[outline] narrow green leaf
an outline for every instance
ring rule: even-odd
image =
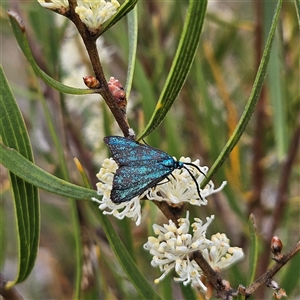
[[[25,27],[19,15],[12,11],[8,11],[9,18],[10,20],[15,37],[21,49],[37,75],[48,85],[62,93],[69,94],[78,95],[93,94],[95,91],[91,89],[80,89],[67,86],[55,80],[44,72],[45,71],[41,70],[35,61],[31,51],[27,40]]]
[[[101,35],[116,23],[120,20],[134,8],[138,0],[126,0],[119,8],[116,14],[107,22],[106,22],[102,28],[101,32],[98,34]]]
[[[172,287],[173,279],[172,275],[175,273],[171,273],[167,275],[160,284],[159,288],[163,298],[166,299],[168,299],[171,294],[172,296]],[[181,284],[180,286],[182,286]]]
[[[298,21],[299,27],[300,25],[300,0],[295,0],[296,11],[297,13]]]
[[[78,210],[78,202],[71,198],[69,199],[70,205],[70,210],[72,218],[72,225],[74,237],[75,245],[74,251],[75,257],[74,262],[75,272],[74,276],[75,280],[73,296],[76,299],[78,299],[80,294],[81,288],[82,266],[83,254],[79,221]],[[68,182],[70,181],[70,177],[64,153],[63,146],[61,142],[48,106],[44,97],[42,93],[39,88],[37,88],[38,98],[44,110],[45,124],[47,125],[50,135],[52,138],[55,150],[58,155],[61,172],[62,179]],[[37,80],[37,77],[33,73],[32,79]],[[38,82],[36,82],[36,86],[39,86]],[[33,72],[32,68],[31,70],[32,74]]]
[[[8,169],[16,175],[28,182],[46,191],[66,197],[80,200],[85,199],[89,199],[97,196],[96,191],[79,186],[76,185],[63,180],[52,175],[43,170],[28,160],[18,152],[15,149],[9,148],[2,143],[0,143],[0,162]]]
[[[107,238],[108,238],[110,245],[123,269],[127,275],[132,284],[136,287],[137,291],[139,292],[143,299],[153,299],[157,300],[161,299],[159,295],[155,291],[137,266],[116,232],[114,229],[107,216],[103,215],[101,211],[98,209],[94,212],[96,212],[100,220],[102,227],[105,232]]]
[[[137,10],[137,6],[127,15],[128,23],[128,27],[129,47],[128,68],[127,72],[126,83],[125,91],[126,93],[127,99],[129,98],[132,85],[134,70],[136,58],[137,41],[138,37],[138,25]]]
[[[282,4],[282,0],[279,0],[276,7],[271,26],[261,60],[256,76],[251,93],[244,110],[242,115],[233,133],[222,150],[220,154],[209,171],[206,178],[202,181],[201,188],[205,187],[213,175],[216,173],[237,143],[242,135],[255,109],[258,100],[261,92],[267,70],[269,60],[273,41],[280,12]]]
[[[38,189],[14,174],[10,173],[10,177],[14,203],[18,244],[18,253],[19,257],[18,268],[19,268],[17,276],[14,281],[9,283],[10,286],[23,281],[28,277],[34,265],[37,254],[39,240],[40,224],[40,214]],[[1,66],[0,69],[0,112],[0,138],[8,145],[17,149],[22,157],[32,163],[33,157],[30,143],[25,124],[20,111],[12,93]],[[0,154],[1,159],[4,159]]]
[[[277,29],[277,34],[275,34],[274,39],[274,45],[272,48],[270,55],[270,61],[267,74],[267,78],[269,89],[270,97],[272,105],[273,129],[275,138],[278,161],[282,161],[286,155],[288,142],[287,138],[288,136],[288,131],[286,119],[286,106],[284,94],[284,87],[288,83],[284,81],[285,77],[281,75],[284,71],[282,63],[283,62],[282,55],[282,51],[283,47],[282,42],[280,39],[279,32]],[[265,5],[265,9],[264,28],[269,24],[272,17],[272,9],[275,4],[271,2]]]
[[[160,96],[155,109],[150,120],[143,131],[139,135],[136,140],[139,140],[150,134],[153,130],[159,126],[165,117],[179,93],[186,79],[192,64],[197,49],[206,11],[207,1],[191,1],[190,2],[186,20],[183,29],[178,48],[167,79],[166,83]]]
[[[50,192],[67,197],[71,197],[75,199],[90,199],[98,196],[96,191],[85,188],[69,183],[50,174],[41,169],[26,159],[19,153],[15,150],[7,147],[2,143],[0,143],[0,162],[11,171],[22,177],[27,181],[33,183],[38,187]],[[102,226],[113,250],[129,279],[137,289],[144,299],[160,299],[159,295],[154,290],[134,262],[131,256],[115,231],[107,217],[102,214],[102,213],[95,204],[95,210],[100,220]]]
[[[26,24],[30,22],[30,28],[34,32],[30,32],[30,35],[35,37],[34,41],[38,41],[43,48],[43,57],[44,61],[47,65],[46,67],[49,74],[57,74],[57,67],[60,62],[59,49],[61,45],[60,34],[61,36],[61,27],[58,27],[57,22],[56,23],[57,18],[56,14],[52,13],[47,9],[40,7],[32,8],[37,5],[35,3],[25,5],[27,10],[28,7],[28,19],[26,19]],[[66,17],[64,21],[70,23],[70,21]],[[66,26],[62,24],[62,29]]]
[[[249,225],[250,241],[250,245],[249,264],[249,268],[247,282],[246,286],[247,286],[254,281],[257,266],[258,254],[258,241],[256,231],[255,217],[251,214],[249,218]]]

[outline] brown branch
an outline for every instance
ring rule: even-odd
[[[187,206],[185,203],[175,206],[174,204],[172,205],[165,201],[160,201],[152,200],[151,202],[155,204],[158,208],[165,216],[168,220],[172,220],[177,227],[178,225],[178,219],[182,217],[183,214],[186,210]]]
[[[281,260],[277,260],[275,265],[269,269],[255,281],[251,284],[245,289],[245,294],[243,294],[247,297],[254,293],[258,288],[264,284],[266,284],[268,280],[272,278],[283,266],[299,252],[300,252],[300,240],[298,243],[294,245],[288,253],[282,256]]]
[[[114,116],[117,122],[125,137],[129,137],[129,125],[126,116],[119,107],[110,91],[104,74],[99,56],[97,49],[96,44],[97,35],[92,35],[88,29],[85,25],[80,19],[77,13],[75,13],[75,8],[77,4],[75,0],[69,0],[69,5],[70,9],[66,16],[74,23],[77,28],[79,33],[81,36],[86,48],[89,57],[91,62],[95,77],[100,83],[100,87],[98,90],[100,94],[103,98]]]
[[[266,91],[264,85],[262,89],[259,100],[258,100],[256,109],[254,135],[252,147],[253,158],[252,167],[253,165],[252,174],[252,190],[253,190],[251,199],[250,204],[248,208],[248,215],[254,212],[252,211],[260,205],[261,197],[264,181],[264,173],[263,168],[261,162],[263,158],[264,154],[263,144],[264,144],[265,121],[266,119],[265,107],[266,97]],[[256,16],[256,23],[254,35],[255,39],[255,63],[258,69],[261,60],[263,45],[263,30],[262,26],[263,14],[263,1],[254,1]],[[260,213],[260,210],[256,212],[256,215]]]
[[[230,290],[229,290],[225,288],[224,282],[222,278],[220,277],[219,273],[214,270],[213,270],[200,251],[195,251],[197,252],[193,252],[191,259],[195,260],[202,270],[204,274],[207,278],[209,282],[216,291],[216,297],[224,299],[228,299],[228,298],[232,292],[231,288]]]
[[[288,184],[290,177],[292,169],[293,163],[298,153],[299,148],[300,136],[300,125],[298,124],[295,131],[291,141],[289,149],[288,154],[282,168],[279,180],[278,190],[277,191],[274,211],[272,217],[270,229],[267,240],[270,241],[276,229],[276,225],[278,225],[280,220],[282,220],[282,216],[284,212],[284,208],[287,203],[288,198],[286,194],[288,189]]]
[[[293,246],[289,252],[284,255],[280,256],[280,259],[276,258],[276,262],[274,266],[269,269],[262,275],[256,280],[246,288],[239,288],[237,292],[226,285],[226,281],[221,278],[218,272],[214,271],[209,264],[202,255],[200,251],[197,251],[192,254],[191,259],[194,259],[200,267],[207,278],[209,282],[216,291],[215,296],[219,298],[226,299],[230,299],[238,294],[238,293],[246,297],[246,298],[253,294],[260,286],[267,284],[280,269],[300,251],[300,241]]]
[[[285,161],[282,166],[281,171],[279,178],[279,182],[275,200],[275,205],[273,215],[272,213],[271,223],[269,227],[269,231],[266,233],[265,246],[265,250],[261,257],[262,264],[261,269],[263,273],[267,265],[269,258],[269,254],[270,256],[268,245],[272,238],[277,227],[282,219],[283,214],[285,210],[284,209],[287,203],[288,199],[286,194],[288,189],[288,183],[290,179],[293,163],[297,155],[299,149],[300,135],[300,125],[298,124],[295,131],[290,144],[288,153]]]
[[[2,273],[0,273],[0,295],[4,298],[2,299],[11,300],[20,300],[24,299],[18,292],[16,288],[14,287],[12,287],[8,289],[6,287],[7,281]]]

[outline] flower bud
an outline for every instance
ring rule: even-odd
[[[283,246],[281,241],[277,236],[273,236],[271,242],[271,250],[274,255],[275,260],[279,260],[281,259],[283,255],[281,254],[282,248]]]
[[[126,110],[127,103],[126,94],[122,85],[119,81],[113,77],[111,77],[108,83],[108,88],[109,86],[110,91],[115,99],[116,102],[120,108],[124,111]]]
[[[100,87],[100,82],[93,76],[86,76],[82,78],[84,79],[83,80],[86,86],[91,89],[96,89]]]

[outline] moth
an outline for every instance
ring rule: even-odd
[[[116,136],[109,136],[104,138],[104,142],[108,145],[112,155],[112,158],[116,161],[118,168],[114,176],[112,189],[111,192],[111,200],[115,203],[119,203],[128,201],[135,197],[140,195],[148,189],[154,187],[169,176],[176,169],[186,169],[196,184],[198,195],[202,199],[199,186],[194,176],[186,166],[186,165],[190,165],[198,169],[199,172],[205,175],[196,164],[181,162],[176,160],[168,154],[160,150],[124,137]]]

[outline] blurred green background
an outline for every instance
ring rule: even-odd
[[[300,227],[299,150],[296,145],[300,114],[299,63],[299,22],[293,1],[284,1],[265,83],[257,109],[236,148],[213,179],[217,187],[226,179],[227,184],[223,191],[211,197],[206,207],[189,207],[192,217],[204,218],[212,214],[216,216],[209,233],[224,232],[230,239],[232,245],[242,247],[246,255],[245,260],[222,274],[234,288],[246,282],[248,267],[249,243],[248,220],[250,213],[255,215],[260,251],[257,274],[262,274],[270,264],[270,239],[274,233],[282,240],[285,252],[299,240]],[[35,76],[16,43],[6,15],[6,9],[16,10],[23,19],[34,56],[40,67],[55,79],[71,86],[85,88],[81,77],[93,74],[83,45],[73,25],[65,18],[44,9],[36,1],[1,1],[1,62],[23,114],[30,135],[36,165],[61,178],[62,169],[50,133],[44,103],[44,99],[63,148],[72,182],[82,185],[82,181],[72,158],[77,157],[84,167],[94,187],[97,181],[96,174],[108,152],[103,142],[103,137],[111,134],[122,135],[101,96],[78,96],[62,95],[47,86]],[[236,126],[250,93],[275,8],[276,1],[210,1],[199,48],[189,75],[180,95],[162,125],[146,138],[147,143],[177,157],[188,156],[194,160],[200,157],[201,165],[211,166]],[[177,47],[187,6],[187,1],[139,1],[138,6],[139,33],[136,66],[127,112],[130,126],[139,134],[152,114],[165,81]],[[40,191],[42,226],[39,255],[34,270],[29,278],[17,288],[25,299],[72,299],[74,279],[74,242],[69,203],[65,198]],[[118,264],[95,217],[84,203],[80,203],[90,220],[90,227],[86,228],[87,239],[92,242],[89,248],[90,256],[97,258],[100,296],[90,296],[90,299],[134,299],[139,297]],[[151,224],[167,222],[152,203],[146,203],[143,208],[143,222],[138,228],[129,220],[118,221],[111,219],[126,246],[131,249],[140,269],[151,282],[159,276],[159,271],[150,266],[151,256],[141,247],[152,233]],[[118,79],[125,87],[127,70],[128,40],[126,17],[100,37],[98,48],[107,79],[112,76]],[[17,255],[13,207],[6,169],[1,166],[1,270],[8,276],[15,276]],[[286,290],[289,299],[300,299],[299,254],[273,278]],[[171,282],[172,274],[165,283],[155,287],[161,295],[168,285],[173,285],[172,299],[182,299],[179,284]],[[255,299],[270,299],[271,291],[265,288],[258,291]],[[95,278],[87,271],[87,278]]]

